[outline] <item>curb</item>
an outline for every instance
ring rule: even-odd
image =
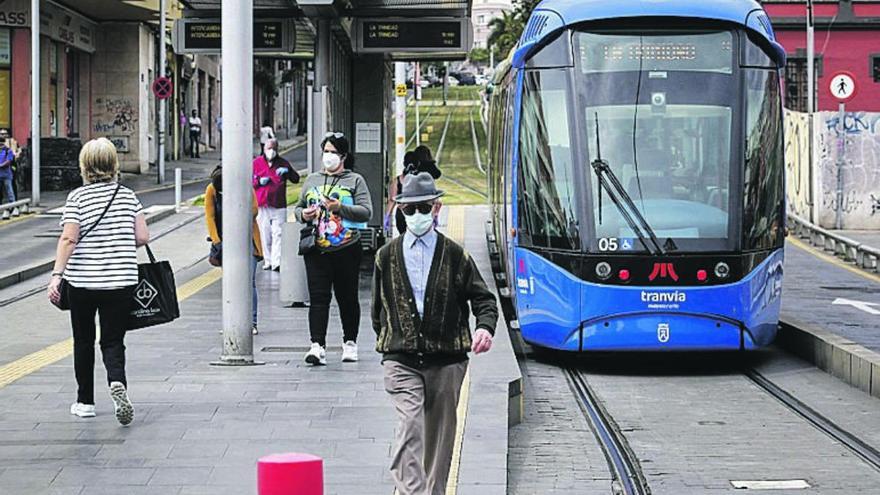
[[[808,325],[783,315],[780,319],[780,327],[776,340],[777,345],[795,354],[848,384],[876,398],[880,398],[880,353],[876,352],[827,330]]]
[[[1,277],[0,278],[0,289],[4,289],[40,275],[52,269],[55,261],[53,257],[53,259],[36,264],[25,268],[17,272]],[[174,207],[154,214],[146,218],[147,225],[160,221],[169,217],[175,213]]]

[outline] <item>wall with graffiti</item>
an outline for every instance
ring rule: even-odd
[[[812,203],[811,198],[810,145],[809,119],[808,114],[785,110],[785,151],[786,173],[786,199],[788,211],[806,219],[810,219],[810,211]]]
[[[837,112],[820,112],[814,115],[814,140],[815,172],[817,181],[818,223],[825,228],[835,228],[838,205],[838,169],[842,193],[841,210],[842,228],[847,229],[880,229],[880,113],[862,112],[847,112],[842,124]],[[810,182],[813,176],[810,171],[809,148],[809,124],[806,114],[786,111],[786,141],[785,145],[786,161],[787,202],[789,211],[806,219],[810,219]],[[838,166],[838,158],[843,157],[842,166]]]

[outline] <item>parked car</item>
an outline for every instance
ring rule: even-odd
[[[477,83],[474,74],[467,72],[463,72],[456,75],[455,76],[459,81],[460,84],[465,86],[476,85]]]
[[[428,79],[423,77],[419,81],[419,86],[423,89],[430,87],[431,83]]]

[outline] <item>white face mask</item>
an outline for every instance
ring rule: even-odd
[[[417,236],[421,236],[427,233],[432,227],[434,222],[432,213],[422,213],[416,212],[411,215],[406,215],[406,221],[407,229]]]
[[[340,156],[335,153],[329,152],[324,152],[322,158],[322,164],[326,170],[332,172],[337,170],[341,164],[341,160]]]
[[[265,151],[265,155],[268,161],[272,161],[275,157],[277,152],[273,149],[268,149],[266,150]]]

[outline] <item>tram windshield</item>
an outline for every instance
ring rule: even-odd
[[[733,36],[730,31],[689,34],[629,34],[578,32],[574,34],[576,114],[583,137],[585,168],[600,156],[631,199],[631,204],[644,218],[665,252],[721,251],[733,248],[736,201],[731,191],[734,179],[731,161],[734,154],[731,144],[736,116],[737,88],[734,76]],[[590,251],[646,252],[644,245],[618,203],[613,202],[592,171],[583,177],[590,182],[587,211],[592,213],[590,233],[586,236]]]

